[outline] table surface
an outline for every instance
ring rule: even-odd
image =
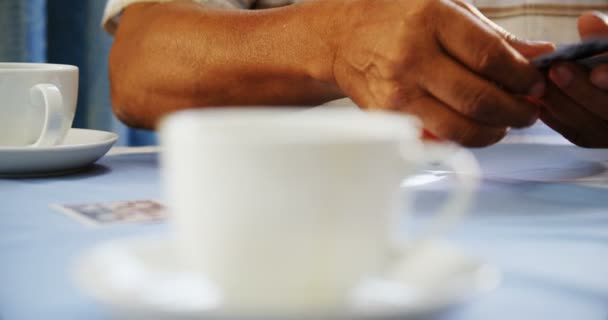
[[[498,266],[504,273],[504,282],[498,290],[448,315],[447,319],[556,319],[608,320],[608,187],[608,178],[601,177],[593,186],[571,182],[544,182],[487,180],[483,182],[470,217],[448,238],[467,252]],[[76,175],[42,179],[0,179],[0,319],[109,319],[107,312],[77,289],[71,277],[74,260],[93,245],[112,239],[128,236],[166,233],[166,224],[125,225],[96,228],[87,227],[49,208],[49,204],[67,204],[142,199],[162,199],[156,149],[114,149],[88,171]],[[416,211],[421,214],[431,211],[436,199],[446,194],[447,184],[441,182],[420,187]],[[554,158],[558,164],[563,154],[580,152],[576,147],[564,146]],[[483,155],[492,154],[492,149],[475,151],[481,162],[494,160]],[[606,165],[607,151],[595,160]]]

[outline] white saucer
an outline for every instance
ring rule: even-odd
[[[481,166],[484,179],[491,180],[521,182],[568,182],[575,183],[579,181],[605,175],[608,168],[608,149],[585,149],[571,145],[560,144],[502,143],[487,148],[472,150]]]
[[[118,135],[114,133],[101,131],[82,129],[70,129],[64,142],[60,145],[49,147],[36,148],[28,147],[0,147],[0,176],[7,177],[19,177],[36,176],[59,175],[74,172],[82,169],[92,164],[108,152],[112,146],[118,139]]]
[[[363,282],[355,291],[348,305],[328,312],[313,312],[303,315],[248,315],[238,314],[222,307],[220,294],[201,276],[181,271],[176,262],[175,253],[168,240],[161,238],[139,238],[116,240],[96,247],[80,258],[76,265],[75,276],[82,289],[120,318],[129,319],[267,319],[271,318],[278,319],[292,318],[301,319],[401,319],[436,314],[463,303],[496,288],[501,278],[497,270],[480,261],[467,257],[451,247],[443,244],[428,245],[428,249],[420,251],[412,257],[412,262],[396,270],[394,279],[370,279]]]

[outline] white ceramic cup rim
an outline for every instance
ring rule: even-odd
[[[309,110],[300,108],[288,107],[224,107],[215,109],[203,110],[193,110],[178,112],[163,119],[160,124],[160,132],[167,132],[166,128],[171,127],[181,132],[195,134],[191,138],[211,143],[242,144],[310,144],[323,145],[339,143],[397,142],[420,140],[421,132],[420,122],[415,117],[403,114],[383,112],[362,112],[350,110],[330,109]],[[257,124],[261,129],[272,125],[274,135],[269,135],[252,130]],[[331,128],[328,124],[335,125],[336,129],[323,132],[314,132],[315,128]],[[229,126],[247,128],[241,132],[228,130]],[[299,126],[301,134],[294,134],[297,130],[284,124]],[[285,135],[277,134],[282,128]]]
[[[55,72],[66,71],[78,71],[78,67],[71,65],[60,64],[42,63],[20,63],[0,62],[0,73],[25,73],[30,72],[51,71]]]

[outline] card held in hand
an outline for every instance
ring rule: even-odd
[[[49,207],[59,212],[79,221],[84,224],[90,226],[100,226],[122,224],[161,222],[165,220],[167,211],[165,207],[157,201],[149,200],[138,200],[134,201],[120,201],[99,203],[79,204],[53,204]]]
[[[532,64],[542,70],[549,68],[554,63],[561,61],[573,62],[591,69],[601,64],[608,63],[608,42],[608,38],[597,38],[570,45],[563,45],[553,52],[537,57],[532,60]]]

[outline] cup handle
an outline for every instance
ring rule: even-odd
[[[449,197],[416,238],[404,242],[396,241],[390,249],[387,273],[388,277],[399,280],[409,279],[412,268],[420,268],[416,258],[423,257],[427,254],[433,255],[428,251],[434,240],[445,233],[466,214],[480,180],[480,168],[475,158],[471,152],[455,145],[446,143],[425,143],[424,148],[425,162],[439,164],[451,169],[459,181],[459,187],[454,189]],[[404,160],[409,158],[407,150],[403,149],[401,153]],[[427,256],[421,260],[428,260]]]
[[[37,106],[44,105],[45,114],[44,119],[43,128],[40,136],[32,146],[33,147],[39,147],[52,146],[58,144],[62,138],[62,132],[64,108],[63,97],[58,87],[52,84],[38,84],[30,89],[30,100],[32,104]]]
[[[463,218],[469,208],[480,181],[480,168],[475,158],[471,152],[465,149],[449,143],[426,143],[424,146],[424,152],[426,163],[438,163],[450,169],[455,175],[459,182],[459,186],[454,189],[449,197],[427,224],[424,229],[413,241],[409,241],[408,247],[411,249],[415,248],[423,244],[431,242],[451,229],[457,222]],[[404,158],[407,158],[407,153],[402,152]]]

